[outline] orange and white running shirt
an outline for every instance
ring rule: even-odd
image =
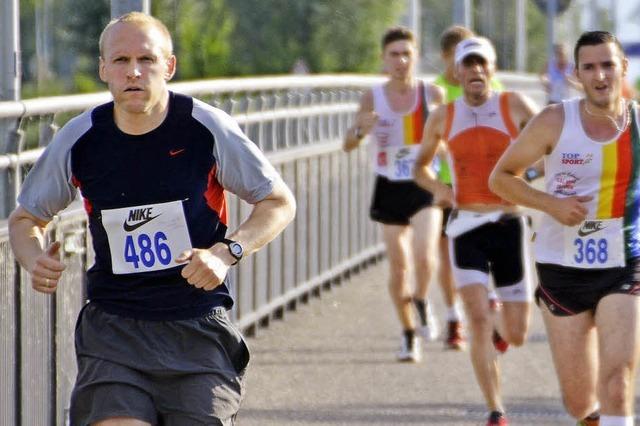
[[[493,93],[485,103],[477,107],[469,106],[462,97],[448,104],[443,138],[447,143],[448,159],[450,168],[452,172],[452,184],[457,206],[468,204],[509,204],[489,190],[488,183],[489,176],[498,160],[509,145],[518,134],[518,130],[510,116],[508,105],[509,92]]]
[[[375,143],[374,156],[374,169],[376,174],[386,177],[393,181],[406,181],[413,180],[413,171],[422,138],[424,125],[427,119],[429,102],[423,81],[419,81],[417,85],[417,95],[413,106],[410,111],[404,114],[393,111],[387,101],[384,91],[384,85],[375,86],[372,90],[375,111],[379,118],[372,131]]]
[[[560,137],[552,152],[545,159],[545,189],[547,193],[560,198],[572,196],[592,196],[593,200],[583,203],[588,210],[587,220],[574,227],[564,226],[547,214],[543,215],[537,234],[535,246],[536,261],[543,263],[549,263],[580,268],[603,268],[623,266],[628,258],[640,257],[640,187],[639,183],[640,169],[640,143],[638,127],[637,106],[632,104],[629,115],[632,124],[609,141],[601,142],[591,139],[584,130],[580,114],[580,99],[575,99],[563,102],[564,122]]]

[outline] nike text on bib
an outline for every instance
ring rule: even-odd
[[[613,219],[586,220],[577,226],[564,228],[564,266],[589,269],[619,267],[625,266],[622,224],[622,218]]]
[[[161,270],[178,266],[174,259],[184,251],[192,248],[181,200],[172,202],[136,206],[116,209],[102,210],[102,222],[108,237],[112,264],[113,274],[123,274]]]
[[[414,145],[410,146],[393,146],[387,148],[387,176],[389,180],[396,181],[402,181],[413,180],[413,172],[415,163],[420,146],[418,145]]]

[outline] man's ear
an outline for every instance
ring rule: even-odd
[[[165,79],[166,81],[170,81],[174,76],[176,71],[177,59],[175,55],[170,55],[166,60],[167,66],[167,70],[165,74]]]
[[[99,76],[101,80],[102,81],[106,83],[107,83],[105,72],[104,67],[105,69],[105,62],[101,55],[99,58]]]

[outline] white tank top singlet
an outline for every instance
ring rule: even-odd
[[[413,168],[422,138],[424,125],[429,113],[428,109],[429,101],[424,82],[419,80],[417,86],[417,95],[413,106],[410,111],[405,114],[393,111],[388,104],[384,90],[384,85],[375,86],[372,90],[375,111],[379,118],[372,131],[373,140],[375,144],[374,155],[374,167],[375,173],[394,181],[406,181],[413,180]]]
[[[625,259],[640,256],[640,195],[638,182],[640,159],[637,108],[634,102],[630,107],[630,125],[608,141],[595,141],[587,135],[583,127],[580,112],[580,98],[563,102],[564,122],[560,137],[554,149],[545,159],[545,192],[557,197],[582,196],[593,196],[592,200],[583,204],[588,209],[587,220],[575,227],[564,226],[548,215],[544,214],[537,232],[535,244],[535,254],[537,262],[548,263],[581,268],[606,268],[624,265]]]

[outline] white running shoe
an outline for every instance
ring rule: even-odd
[[[416,331],[422,338],[426,342],[432,342],[437,340],[440,334],[440,329],[438,321],[433,312],[430,306],[427,309],[427,323],[425,326],[421,326],[417,327]]]
[[[397,360],[401,362],[411,362],[416,363],[420,362],[422,357],[421,348],[417,338],[414,336],[410,342],[403,334],[400,351],[396,354]]]

